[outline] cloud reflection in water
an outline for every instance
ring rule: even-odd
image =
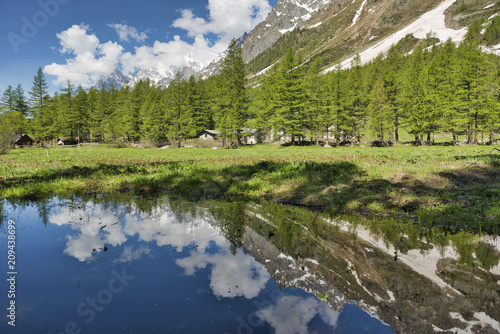
[[[156,243],[157,247],[168,246],[181,252],[190,246],[191,251],[187,257],[178,258],[175,263],[183,269],[185,275],[191,276],[201,269],[210,268],[210,287],[214,295],[219,298],[230,298],[241,297],[249,299],[257,298],[271,278],[265,267],[240,249],[234,256],[230,250],[230,244],[222,234],[213,217],[207,214],[196,217],[188,215],[177,216],[167,205],[154,209],[151,214],[142,213],[136,210],[128,211],[123,207],[111,209],[89,202],[84,205],[74,208],[63,207],[49,218],[50,223],[60,226],[70,226],[74,234],[68,234],[64,252],[82,262],[93,262],[106,245],[114,247],[122,246],[121,256],[113,262],[126,262],[138,260],[145,255],[150,255],[152,248],[146,243]],[[275,329],[277,334],[284,333],[307,333],[310,321],[318,316],[329,326],[335,327],[339,313],[312,296],[302,297],[293,295],[283,295],[274,302],[259,310],[256,315]],[[135,236],[142,243],[138,244],[131,238]]]

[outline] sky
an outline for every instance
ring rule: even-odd
[[[117,68],[128,74],[141,67],[153,67],[158,64],[178,66],[184,66],[188,55],[194,60],[205,65],[226,49],[230,40],[239,37],[265,19],[277,0],[90,0],[0,0],[0,92],[4,91],[8,85],[15,87],[20,83],[27,94],[32,87],[33,79],[39,67],[43,68],[51,95],[69,80],[75,85],[87,88],[95,84],[101,75],[110,74]]]

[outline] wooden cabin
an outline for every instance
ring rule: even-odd
[[[222,133],[216,130],[203,130],[198,133],[199,140],[216,140],[217,138],[217,137]]]
[[[76,141],[71,139],[72,138],[64,137],[59,137],[58,140],[58,145],[76,145],[77,143]]]
[[[23,134],[14,138],[14,144],[15,148],[17,148],[30,147],[34,145],[34,140],[26,134]]]

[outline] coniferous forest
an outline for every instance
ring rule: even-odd
[[[126,85],[120,89],[91,88],[86,90],[69,82],[54,96],[49,95],[46,79],[41,68],[36,72],[31,89],[26,93],[20,85],[15,88],[10,86],[2,93],[0,124],[2,136],[7,137],[27,133],[40,144],[50,142],[60,137],[78,138],[80,142],[141,142],[156,146],[168,144],[178,146],[204,129],[214,129],[220,131],[225,145],[240,145],[250,129],[258,130],[262,138],[285,138],[293,144],[307,140],[319,145],[320,141],[338,145],[361,142],[369,138],[383,145],[399,141],[402,129],[411,135],[416,145],[433,144],[435,133],[446,133],[455,145],[459,139],[471,144],[494,141],[495,133],[500,131],[500,57],[482,52],[481,39],[481,21],[472,24],[464,41],[457,46],[451,40],[439,45],[429,46],[422,44],[412,52],[404,53],[396,46],[370,63],[362,65],[359,57],[355,57],[350,68],[323,73],[324,65],[320,57],[304,63],[291,48],[282,59],[257,81],[249,82],[238,44],[234,39],[230,45],[219,74],[204,80],[193,76],[186,80],[179,73],[166,88],[158,87],[148,81],[142,81],[131,87]],[[486,37],[495,33],[493,24]]]

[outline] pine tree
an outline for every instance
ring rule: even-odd
[[[279,122],[277,122],[276,113],[276,107],[275,100],[276,102],[275,75],[270,73],[263,76],[261,80],[261,85],[258,87],[253,89],[253,98],[251,101],[249,108],[249,113],[253,119],[249,123],[253,129],[258,130],[261,135],[269,139],[273,138],[276,134],[272,132],[279,128]]]
[[[346,131],[343,130],[348,127],[347,119],[348,113],[346,112],[347,98],[346,90],[347,90],[346,80],[347,72],[338,68],[333,72],[331,72],[330,84],[331,90],[329,105],[328,120],[328,126],[333,125],[332,131],[336,141],[336,145],[339,146],[341,142],[341,138],[346,141]],[[327,130],[327,137],[330,137]]]
[[[280,121],[285,134],[291,134],[292,145],[295,145],[295,138],[304,137],[307,126],[307,118],[305,104],[306,99],[304,83],[304,73],[302,68],[298,66],[292,49],[289,49],[280,66],[276,81],[277,97],[276,104]]]
[[[420,46],[412,54],[408,59],[408,65],[402,75],[402,91],[400,97],[400,102],[402,105],[405,112],[404,118],[408,132],[414,136],[416,145],[420,145],[423,133],[425,128],[422,111],[425,107],[424,101],[425,97],[425,78],[421,75],[424,67],[424,59],[422,49]]]
[[[485,100],[486,108],[488,111],[484,118],[484,129],[487,133],[489,137],[489,142],[492,143],[494,138],[494,132],[500,130],[500,57],[488,55],[486,60],[485,71],[486,75],[485,82]]]
[[[306,76],[307,109],[307,111],[310,117],[308,128],[314,133],[315,145],[319,147],[319,140],[320,132],[327,127],[326,106],[324,105],[325,97],[324,98],[325,90],[325,81],[324,77],[321,73],[322,62],[320,58],[317,58],[312,64],[308,70]]]
[[[11,112],[15,111],[16,96],[13,88],[10,84],[3,93],[2,96],[1,103],[2,105],[5,109],[5,111]]]
[[[106,128],[105,122],[108,105],[108,100],[107,91],[103,88],[95,91],[95,101],[92,105],[92,113],[90,114],[92,127],[92,135],[97,142],[101,142],[105,140]],[[89,94],[93,100],[93,97],[94,92]]]
[[[130,89],[128,85],[124,85],[120,90],[116,92],[114,100],[114,110],[111,116],[113,120],[113,127],[112,131],[115,137],[120,137],[125,139],[126,135],[126,131],[125,118],[127,114],[129,103],[130,93]]]
[[[99,126],[99,121],[96,116],[97,101],[98,97],[98,93],[96,88],[93,87],[88,90],[87,96],[87,112],[88,116],[89,134],[89,139],[92,141],[96,140]]]
[[[364,69],[361,65],[361,60],[358,54],[352,61],[351,68],[348,72],[346,83],[346,112],[344,130],[347,136],[351,137],[355,141],[360,142],[366,123],[366,113],[368,102],[368,91],[367,78],[364,74]]]
[[[182,141],[195,135],[194,129],[192,126],[192,115],[189,113],[188,88],[187,82],[183,79],[181,74],[177,73],[167,89],[167,97],[169,114],[168,116],[170,125],[169,128],[169,138],[175,142],[180,149]]]
[[[60,97],[61,99],[61,108],[58,121],[63,129],[63,135],[66,137],[70,137],[73,141],[75,137],[75,128],[77,117],[75,113],[74,102],[74,85],[68,80],[65,87],[62,88]]]
[[[458,68],[457,64],[458,60],[456,54],[456,46],[450,39],[442,46],[436,47],[432,50],[435,54],[430,64],[430,73],[432,77],[432,85],[431,92],[434,96],[433,101],[436,114],[436,123],[442,130],[451,132],[454,146],[456,143],[456,130],[460,127],[459,123],[460,114],[457,105],[457,97],[456,90],[458,82]]]
[[[88,104],[87,93],[80,85],[75,96],[74,107],[75,120],[74,118],[75,126],[75,130],[77,133],[78,139],[78,143],[83,142],[81,141],[87,140],[89,120],[88,113]]]
[[[34,77],[32,89],[29,92],[30,97],[29,100],[33,116],[33,134],[36,139],[47,140],[47,135],[46,137],[47,130],[46,128],[49,117],[47,114],[48,111],[47,108],[50,101],[50,97],[48,93],[48,86],[43,72],[40,66],[37,73]]]
[[[384,83],[381,77],[375,83],[370,95],[369,114],[369,126],[372,132],[379,141],[385,142],[384,139],[385,134],[389,133],[391,129],[390,105],[389,101],[385,92]]]
[[[13,140],[17,133],[15,126],[16,118],[15,120],[14,101],[15,101],[12,86],[9,85],[2,95],[0,106],[0,154],[2,154],[9,149],[13,148]]]
[[[460,57],[460,79],[458,87],[458,96],[460,107],[466,115],[467,119],[467,126],[465,130],[467,135],[467,140],[469,144],[478,142],[478,137],[480,118],[484,117],[485,109],[484,99],[482,94],[485,76],[484,70],[483,57],[479,48],[479,40],[469,37],[464,40],[460,45],[458,49]]]
[[[11,97],[6,97],[7,100],[13,99],[13,103],[10,107],[12,112],[11,116],[14,121],[15,132],[18,136],[31,131],[31,117],[29,107],[26,99],[24,90],[19,83],[18,86],[10,93]],[[11,101],[7,102],[11,104]]]
[[[64,118],[63,111],[63,100],[57,91],[49,104],[49,110],[46,115],[47,115],[46,122],[47,126],[48,126],[46,134],[47,139],[55,139],[60,136],[64,135],[64,130],[67,130],[67,126],[60,121]]]
[[[48,86],[43,72],[40,66],[35,77],[34,75],[33,86],[29,92],[30,100],[29,98],[30,105],[34,115],[34,118],[36,118],[36,115],[41,112],[42,109],[47,105],[48,97]]]
[[[124,130],[128,140],[134,141],[138,141],[140,138],[140,129],[141,125],[140,112],[142,105],[147,97],[151,88],[150,80],[141,80],[134,86],[130,93],[127,113],[125,114],[124,121]]]
[[[224,136],[230,139],[236,137],[238,146],[241,146],[242,129],[247,121],[248,117],[248,102],[245,84],[246,80],[245,78],[246,74],[242,57],[242,49],[234,38],[230,43],[225,57],[222,63],[222,68],[218,80],[218,95],[216,95],[220,100],[217,104],[220,109],[216,111],[220,130]]]
[[[148,95],[141,107],[140,112],[141,122],[140,126],[141,134],[141,138],[144,139],[152,145],[157,146],[161,144],[166,139],[167,129],[166,131],[165,105],[162,91],[158,88],[149,89]]]
[[[387,65],[384,67],[387,69],[384,74],[384,85],[389,104],[392,125],[394,136],[391,132],[390,139],[392,141],[399,142],[399,134],[400,120],[402,117],[402,109],[399,103],[399,96],[401,92],[401,87],[398,73],[400,73],[403,60],[400,52],[393,46],[388,52],[386,59]]]
[[[120,135],[119,131],[121,128],[120,124],[120,120],[116,112],[117,104],[119,92],[115,87],[113,83],[107,91],[107,107],[105,111],[105,132],[110,138],[113,143],[117,140]]]
[[[57,137],[58,131],[55,130],[57,126],[57,101],[55,97],[51,99],[47,94],[46,96],[47,101],[46,104],[35,117],[33,122],[33,126],[35,133],[35,137],[43,142],[47,142]]]
[[[204,89],[204,85],[196,79],[193,74],[188,80],[187,85],[187,94],[189,113],[192,117],[192,125],[196,133],[202,130],[212,128],[212,119],[211,115],[210,110]]]

